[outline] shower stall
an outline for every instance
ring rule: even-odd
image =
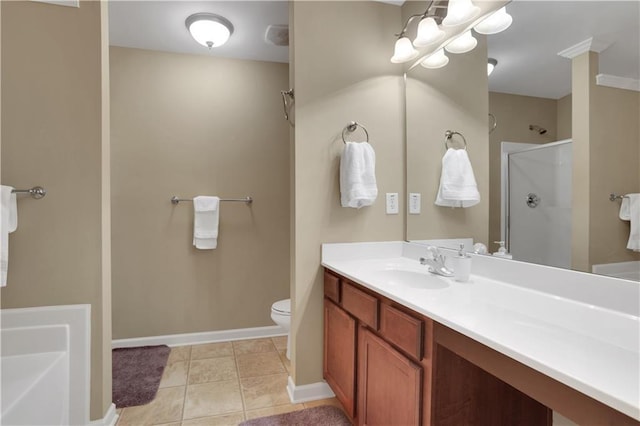
[[[571,215],[572,193],[572,140],[537,145],[533,144],[502,142],[502,160],[501,235],[514,259],[545,265],[566,268],[571,267]]]

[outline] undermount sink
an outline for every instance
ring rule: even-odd
[[[423,289],[432,290],[443,289],[449,287],[449,283],[445,279],[436,276],[428,272],[425,267],[425,272],[406,269],[384,269],[372,271],[376,278],[385,280],[387,284],[392,285],[403,286],[418,289]]]

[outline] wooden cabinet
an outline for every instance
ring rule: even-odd
[[[356,369],[356,321],[344,311],[328,299],[324,300],[324,362],[323,372],[325,378],[344,407],[348,415],[353,419],[355,415],[355,391]]]
[[[358,388],[358,413],[360,425],[416,425],[420,423],[420,415],[422,380],[421,367],[415,364],[380,338],[365,328],[361,328],[359,335]]]
[[[493,350],[490,357],[477,360],[467,351],[473,343],[478,347],[473,354],[489,349],[477,342],[457,343],[455,332],[430,319],[331,272],[325,271],[324,336],[324,376],[355,425],[485,425],[489,426],[514,425],[549,426],[551,421],[550,409],[523,393],[516,382],[508,384],[513,367],[502,377],[499,368],[487,372],[489,360],[501,360]]]

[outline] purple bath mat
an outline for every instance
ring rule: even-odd
[[[169,347],[165,345],[151,346],[113,349],[112,354],[112,398],[117,408],[121,408],[146,404],[153,400],[157,392],[170,351]]]
[[[282,414],[248,420],[239,424],[239,426],[299,426],[306,425],[341,426],[351,426],[350,422],[341,409],[337,407],[325,405]]]

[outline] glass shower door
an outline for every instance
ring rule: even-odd
[[[508,191],[507,246],[514,259],[551,266],[570,268],[571,264],[571,201],[572,155],[571,141],[563,141],[538,146],[509,154],[508,163]]]

